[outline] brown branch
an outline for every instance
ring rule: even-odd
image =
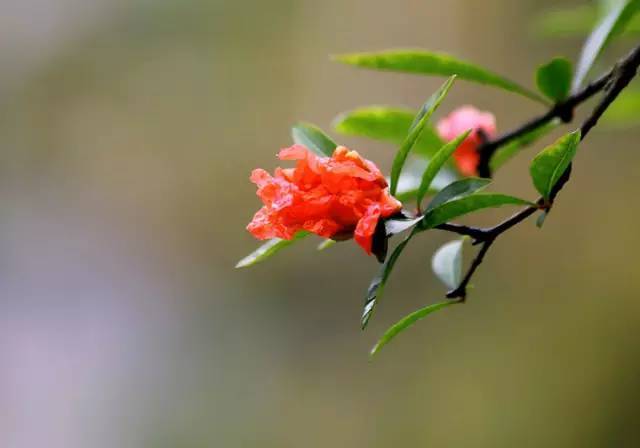
[[[494,237],[483,242],[481,247],[477,254],[473,260],[471,265],[458,287],[448,292],[446,297],[450,299],[459,299],[463,302],[466,300],[467,288],[472,277],[485,258],[484,257],[495,240]]]
[[[568,123],[572,121],[575,107],[586,101],[593,96],[604,89],[611,78],[615,67],[608,72],[586,86],[575,94],[556,104],[544,114],[529,121],[519,127],[500,136],[493,140],[488,141],[480,145],[478,149],[480,156],[478,167],[478,172],[481,177],[491,177],[490,162],[497,149],[514,140],[524,135],[541,127],[557,118],[561,119],[563,122]]]
[[[555,118],[560,118],[567,122],[571,121],[574,107],[600,91],[604,91],[603,96],[590,114],[581,125],[581,141],[590,132],[607,109],[637,74],[640,63],[640,44],[624,58],[619,61],[608,73],[590,84],[582,90],[562,103],[556,105],[546,114],[491,142],[486,143],[483,151],[487,151],[486,147],[491,148],[485,163],[487,170],[492,155],[499,147]],[[482,245],[472,262],[466,274],[458,287],[447,293],[447,298],[465,300],[469,282],[483,261],[486,254],[497,238],[502,234],[525,220],[538,210],[543,209],[548,212],[558,194],[570,178],[572,166],[569,165],[551,192],[549,200],[541,198],[537,201],[537,206],[530,206],[520,211],[504,221],[490,228],[479,228],[450,223],[439,225],[438,229],[472,237],[475,244]]]

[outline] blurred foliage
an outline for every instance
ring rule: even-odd
[[[596,24],[599,14],[598,7],[594,4],[586,3],[564,9],[555,8],[538,14],[532,21],[531,28],[534,35],[538,37],[553,38],[582,38],[588,35]],[[635,17],[630,20],[623,34],[631,39],[640,34],[640,17]]]

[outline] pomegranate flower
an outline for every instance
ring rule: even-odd
[[[354,237],[356,241],[367,253],[371,255],[373,235],[380,218],[386,218],[398,212],[402,204],[388,193],[386,180],[374,163],[361,157],[358,153],[343,146],[337,147],[331,157],[319,157],[300,144],[279,151],[278,157],[282,160],[297,160],[295,168],[283,169],[277,167],[273,176],[262,169],[255,169],[249,179],[258,186],[257,193],[264,205],[254,216],[246,229],[258,239],[280,238],[291,239],[298,231],[305,230],[326,238],[343,239]]]
[[[469,129],[473,130],[467,138],[462,143],[455,152],[453,156],[460,172],[466,176],[470,176],[477,175],[477,170],[480,157],[477,149],[485,137],[491,139],[496,136],[496,125],[494,115],[489,112],[482,112],[472,106],[467,105],[459,108],[440,120],[437,125],[437,131],[440,137],[446,141],[450,141]]]

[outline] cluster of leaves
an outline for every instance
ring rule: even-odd
[[[546,38],[581,38],[588,36],[584,45],[583,54],[574,79],[574,90],[583,82],[589,71],[606,46],[616,37],[634,40],[640,35],[640,16],[636,15],[638,7],[637,1],[616,0],[597,0],[593,2],[577,6],[561,8],[555,7],[538,15],[532,22],[532,31],[535,36]],[[638,125],[640,121],[640,86],[630,86],[607,111],[603,117],[603,123],[610,127],[628,127]]]
[[[334,60],[356,67],[421,75],[449,77],[418,111],[379,106],[367,106],[343,113],[334,122],[335,131],[344,135],[365,137],[398,145],[389,178],[390,192],[402,200],[405,206],[414,199],[416,213],[404,209],[402,216],[386,220],[383,224],[385,241],[401,233],[406,234],[385,259],[378,274],[371,283],[366,296],[361,322],[364,329],[371,318],[400,255],[414,237],[458,218],[480,210],[505,206],[523,206],[540,208],[543,213],[537,223],[541,225],[558,186],[576,154],[581,135],[579,130],[567,133],[542,150],[531,162],[530,175],[534,186],[542,197],[535,202],[504,194],[483,191],[490,185],[490,179],[469,177],[460,179],[451,166],[449,159],[471,130],[446,143],[439,138],[430,120],[457,79],[478,83],[520,95],[551,108],[566,101],[582,87],[599,55],[614,37],[622,32],[640,6],[640,0],[609,0],[603,2],[594,29],[585,42],[575,70],[566,58],[555,58],[539,67],[535,75],[538,93],[490,70],[450,55],[414,49],[351,54],[336,56]],[[433,272],[451,290],[455,290],[463,280],[463,251],[467,237],[462,237],[446,243],[432,257]],[[522,149],[557,127],[560,121],[552,120],[519,135],[497,149],[491,160],[492,171],[497,169]],[[300,123],[292,129],[293,140],[324,156],[329,156],[338,145],[315,125]],[[420,319],[438,310],[465,301],[463,296],[426,306],[400,320],[387,331],[372,350],[373,355],[401,332]],[[309,235],[301,231],[293,241],[273,239],[239,262],[238,267],[249,266],[264,260],[291,244]],[[320,244],[319,249],[325,249],[334,243],[328,240]]]

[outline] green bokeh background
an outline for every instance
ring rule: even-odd
[[[8,447],[354,447],[426,446],[441,447],[634,447],[640,443],[636,404],[640,399],[638,233],[638,131],[598,128],[580,148],[573,177],[541,232],[531,220],[500,239],[478,274],[468,303],[433,315],[397,339],[371,364],[366,352],[385,328],[407,313],[442,298],[444,290],[430,272],[430,254],[449,237],[436,231],[422,235],[405,253],[367,332],[358,325],[365,289],[378,267],[353,244],[341,244],[319,254],[308,240],[249,270],[233,270],[234,263],[258,245],[243,228],[259,205],[247,176],[254,167],[275,168],[278,149],[289,144],[289,125],[302,118],[329,129],[332,118],[341,111],[372,103],[416,107],[441,83],[441,79],[368,72],[330,63],[329,53],[413,46],[451,52],[533,86],[533,69],[557,54],[576,58],[581,43],[578,39],[536,40],[529,33],[529,16],[557,4],[551,1],[303,0],[91,0],[12,0],[0,7],[0,192],[0,439]],[[496,114],[499,129],[506,130],[540,112],[539,104],[496,90],[459,81],[441,109],[443,113],[468,102]],[[502,168],[494,190],[535,198],[527,171],[534,147]],[[389,170],[393,147],[352,138],[339,139]],[[482,214],[468,222],[488,225],[509,211]],[[629,47],[624,41],[611,49],[611,59]]]

